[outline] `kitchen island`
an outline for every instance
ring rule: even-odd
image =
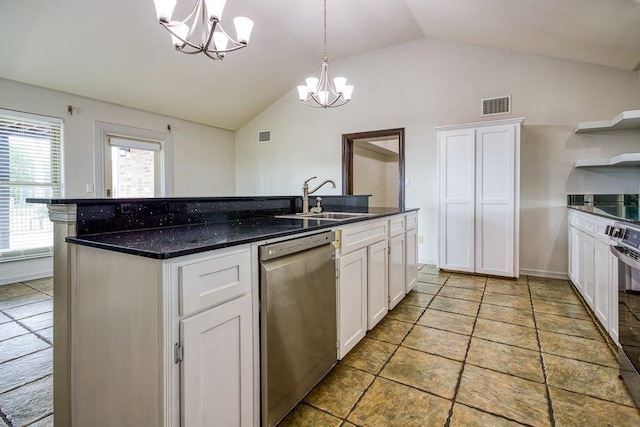
[[[320,231],[353,226],[416,214],[413,210],[400,211],[396,208],[368,208],[366,196],[325,196],[325,210],[357,212],[362,215],[341,221],[314,219],[279,218],[300,211],[301,197],[264,197],[140,199],[82,199],[30,200],[48,204],[55,234],[54,265],[54,406],[56,422],[64,425],[210,425],[213,420],[204,415],[216,414],[224,425],[259,425],[259,355],[257,245]],[[184,348],[184,340],[191,336],[202,346],[196,351],[194,347]]]

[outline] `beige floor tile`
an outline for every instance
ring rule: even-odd
[[[441,290],[438,295],[448,297],[461,299],[480,302],[482,298],[483,291],[478,289],[472,289],[450,286],[445,285]]]
[[[542,352],[550,354],[583,361],[618,368],[617,358],[611,352],[608,346],[604,340],[590,339],[541,330],[540,329],[539,334]]]
[[[453,409],[453,413],[449,425],[451,427],[514,427],[521,426],[521,424],[484,412],[478,410],[461,404],[455,403]]]
[[[535,329],[533,329],[517,325],[478,318],[473,334],[474,337],[482,338],[487,340],[515,346],[533,350],[538,350],[537,338]]]
[[[538,329],[543,330],[594,339],[601,339],[601,335],[592,320],[585,320],[549,314],[543,313],[536,313],[535,316],[536,322]]]
[[[540,352],[488,341],[474,337],[471,341],[471,345],[466,360],[467,363],[490,369],[540,383],[544,383],[544,378],[539,353]]]
[[[483,275],[472,274],[460,273],[452,273],[451,275],[451,279],[462,281],[475,282],[481,283],[485,284],[488,279],[488,277]]]
[[[452,332],[416,325],[409,333],[401,345],[401,346],[441,356],[460,361],[464,361],[470,338],[468,335],[463,335]]]
[[[636,427],[640,425],[640,410],[633,408],[609,402],[604,401],[591,397],[551,387],[550,388],[550,393],[556,426],[563,427],[604,426],[629,427]]]
[[[52,276],[47,278],[39,279],[23,282],[25,285],[37,290],[45,293],[49,295],[53,295],[53,280]]]
[[[448,399],[453,398],[457,382],[462,365],[461,363],[448,359],[414,350],[408,349],[400,346],[383,369],[379,376],[389,379],[423,390]]]
[[[299,404],[277,425],[280,427],[298,427],[302,426],[327,427],[337,427],[341,426],[342,420],[329,414],[305,404]]]
[[[440,270],[436,265],[428,264],[424,264],[420,266],[419,267],[419,271],[420,273],[439,274],[443,274],[450,275],[450,273],[447,273]]]
[[[573,285],[569,282],[565,280],[552,279],[530,278],[528,283],[531,290],[538,289],[546,289],[550,291],[557,292],[566,292],[568,293],[573,292]]]
[[[342,363],[374,374],[378,374],[391,355],[396,350],[397,345],[365,337],[342,359]]]
[[[481,318],[515,324],[527,327],[534,328],[535,326],[532,310],[522,310],[509,307],[490,304],[482,304],[479,312],[478,317]]]
[[[503,306],[519,309],[526,310],[531,310],[531,303],[529,298],[525,297],[510,295],[501,294],[490,292],[485,292],[483,299],[483,305],[484,303]]]
[[[547,354],[542,354],[547,374],[547,382],[551,386],[583,394],[633,407],[636,405],[622,380],[618,378],[619,373],[617,368],[605,367],[585,362]]]
[[[354,424],[363,426],[408,427],[443,426],[446,421],[452,402],[448,400],[378,377],[359,402],[347,419]]]
[[[529,289],[526,283],[519,282],[507,283],[491,281],[488,281],[485,288],[485,291],[490,292],[503,294],[510,295],[520,296],[528,298],[529,296]]]
[[[584,306],[545,300],[533,299],[533,308],[535,312],[550,314],[581,319],[592,320],[584,307]]]
[[[430,274],[419,272],[418,275],[418,281],[428,283],[442,285],[447,281],[448,277],[447,275],[437,274]]]
[[[374,329],[368,332],[367,337],[398,345],[404,338],[413,326],[411,323],[395,320],[387,316],[374,327]]]
[[[440,290],[442,286],[440,285],[433,284],[429,283],[417,282],[414,286],[413,291],[423,293],[434,295],[438,293]]]
[[[531,298],[536,299],[545,300],[554,302],[559,303],[578,305],[582,306],[582,302],[576,294],[572,292],[555,291],[544,288],[539,288],[533,287],[531,290]]]
[[[473,276],[465,277],[455,276],[457,277],[451,276],[447,281],[444,286],[450,287],[454,287],[471,289],[483,291],[485,287],[486,278],[480,278]]]
[[[393,319],[407,322],[414,323],[419,319],[423,312],[425,308],[413,305],[407,302],[403,299],[393,310],[389,311],[386,317]]]
[[[437,295],[432,301],[429,308],[445,311],[472,316],[476,316],[478,312],[479,304],[478,302],[463,300],[454,298],[444,297]]]
[[[527,285],[528,281],[528,277],[526,276],[521,276],[518,278],[499,277],[495,277],[489,276],[487,279],[487,284],[491,283],[506,284],[516,284]]]
[[[22,283],[13,283],[15,284],[4,285],[0,286],[0,301],[5,301],[9,299],[13,299],[20,296],[36,293],[36,290],[27,286]]]
[[[343,364],[337,364],[327,375],[304,399],[305,402],[341,418],[346,417],[349,412],[355,405],[365,391],[373,381],[375,377],[370,374]]]
[[[475,317],[432,309],[428,308],[417,322],[417,324],[467,335],[471,335],[475,321]]]
[[[23,294],[16,296],[12,296],[4,298],[0,298],[0,310],[12,310],[22,306],[53,299],[52,297],[46,294],[39,292],[33,290],[29,288],[31,292]],[[10,285],[4,285],[7,286],[12,286]]]
[[[404,303],[417,306],[422,308],[426,308],[431,301],[433,299],[434,295],[418,292],[413,290],[407,294],[403,300]]]
[[[358,427],[353,424],[347,421],[344,421],[341,425],[341,427]]]
[[[470,365],[465,366],[456,400],[460,403],[515,420],[519,422],[536,426],[551,426],[549,415],[545,385]]]

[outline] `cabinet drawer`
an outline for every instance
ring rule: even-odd
[[[216,254],[201,260],[186,264],[178,265],[179,301],[180,315],[184,316],[235,298],[250,292],[251,280],[251,259],[249,249],[245,250]]]
[[[399,216],[395,216],[388,220],[389,222],[389,237],[393,237],[405,232],[405,215],[399,215]]]
[[[407,214],[405,218],[405,231],[416,229],[418,225],[418,217],[417,213],[410,213],[412,214]]]
[[[592,215],[578,212],[570,212],[573,214],[573,218],[570,217],[570,225],[572,225],[578,229],[588,234],[593,236],[595,231],[595,219]]]
[[[380,220],[382,221],[369,222],[359,225],[339,229],[340,238],[339,239],[339,246],[340,254],[346,254],[359,249],[363,248],[387,238],[388,222],[387,220]]]

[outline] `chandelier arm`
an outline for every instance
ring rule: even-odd
[[[245,43],[241,43],[237,41],[233,38],[226,32],[221,24],[218,24],[217,28],[226,36],[231,43],[237,45],[234,47],[223,50],[218,50],[216,51],[223,52],[228,52],[240,49],[241,48],[247,46],[247,44]]]
[[[196,23],[198,16],[204,16],[203,12],[203,0],[198,0],[195,5],[191,13],[181,22],[185,24],[190,20],[192,20],[191,25],[188,25],[190,31],[187,33],[186,40],[190,41],[191,38],[196,27]],[[188,43],[193,46],[193,43]]]

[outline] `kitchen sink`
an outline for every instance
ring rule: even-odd
[[[333,221],[342,221],[350,219],[367,217],[376,215],[375,214],[363,213],[339,212],[324,212],[320,213],[302,213],[285,215],[277,216],[279,218],[285,218],[308,219],[324,220]]]

